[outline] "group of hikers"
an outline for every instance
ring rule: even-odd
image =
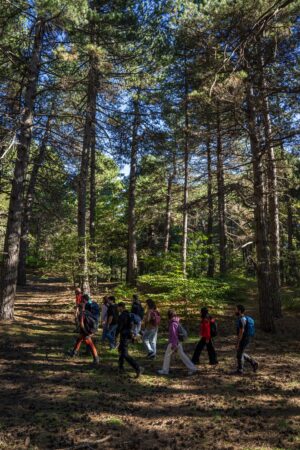
[[[81,344],[84,342],[92,355],[95,366],[99,364],[99,356],[92,337],[97,331],[101,321],[102,331],[101,343],[108,341],[110,349],[118,348],[119,356],[119,372],[123,374],[125,360],[134,369],[137,378],[144,372],[144,368],[129,354],[128,349],[129,344],[141,340],[147,352],[147,359],[155,359],[157,352],[157,340],[161,317],[155,302],[151,299],[146,299],[146,312],[137,295],[133,295],[130,312],[123,301],[118,303],[113,295],[105,296],[100,310],[98,303],[92,300],[88,294],[82,294],[81,289],[77,287],[75,291],[76,299],[75,317],[76,331],[79,335],[69,356],[74,357],[78,354]],[[182,344],[187,337],[187,333],[174,309],[169,309],[167,314],[168,322],[168,343],[165,353],[162,368],[157,372],[161,375],[168,375],[170,370],[171,356],[176,352],[188,370],[189,375],[195,374],[198,370],[202,350],[206,347],[210,365],[218,365],[218,359],[213,340],[217,333],[217,324],[215,320],[209,313],[208,308],[202,307],[200,313],[200,324],[199,331],[200,339],[197,344],[191,360],[184,351]],[[236,350],[237,368],[232,374],[243,375],[245,361],[250,364],[255,373],[258,368],[258,363],[245,352],[255,332],[254,320],[245,314],[245,309],[243,305],[236,305],[236,321],[237,345]]]

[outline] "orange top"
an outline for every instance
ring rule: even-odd
[[[82,295],[81,293],[77,293],[75,297],[76,297],[76,306],[79,306],[82,301]]]

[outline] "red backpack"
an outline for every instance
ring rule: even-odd
[[[161,321],[161,317],[159,312],[156,310],[152,310],[150,314],[150,322],[152,326],[158,327]]]

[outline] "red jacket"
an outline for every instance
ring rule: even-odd
[[[75,302],[76,300],[76,306],[79,306],[81,304],[82,300],[82,295],[83,294],[79,293],[75,295],[76,299]]]
[[[204,318],[206,319],[202,319],[200,323],[200,329],[199,333],[201,337],[208,339],[211,339],[210,319],[208,318]]]

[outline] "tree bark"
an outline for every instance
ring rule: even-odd
[[[37,86],[40,68],[40,64],[42,45],[45,23],[42,18],[38,18],[35,25],[35,34],[32,52],[28,66],[27,80],[24,97],[24,107],[21,120],[19,138],[19,143],[17,147],[17,156],[15,164],[9,207],[9,212],[4,245],[4,253],[1,274],[0,297],[0,319],[10,320],[14,318],[14,304],[17,281],[20,240],[22,219],[24,206],[23,201],[25,186],[25,180],[32,134],[34,107],[37,90]]]
[[[254,212],[255,226],[256,249],[257,261],[256,266],[258,286],[259,307],[261,327],[264,331],[271,332],[275,332],[275,326],[273,318],[273,305],[270,296],[270,278],[269,253],[267,227],[264,204],[264,198],[265,194],[264,190],[263,169],[262,159],[263,157],[263,148],[261,148],[257,137],[255,104],[257,99],[254,96],[253,89],[249,82],[247,84],[247,115],[251,149],[252,155],[253,177],[254,185],[254,196],[255,208]]]
[[[208,211],[207,234],[208,256],[208,260],[207,277],[214,277],[215,263],[213,248],[213,209],[212,186],[212,167],[211,154],[210,139],[210,135],[207,141],[207,170],[208,174],[207,189]]]
[[[134,109],[134,115],[132,133],[130,163],[128,210],[128,238],[127,261],[127,266],[126,281],[128,285],[135,286],[136,284],[138,268],[137,253],[136,230],[136,212],[135,208],[136,202],[136,192],[137,170],[138,139],[138,131],[140,123],[139,99],[135,99],[133,103]]]
[[[272,142],[272,128],[267,91],[266,81],[264,73],[264,67],[262,55],[260,53],[260,77],[261,103],[264,131],[265,145],[267,152],[267,175],[268,203],[268,232],[270,251],[270,295],[272,300],[274,316],[278,318],[282,316],[280,288],[281,284],[280,277],[280,238],[279,215],[278,194],[277,171],[274,149]]]
[[[219,232],[219,244],[220,266],[220,274],[224,276],[227,272],[227,237],[226,214],[225,185],[224,178],[224,157],[222,141],[220,120],[220,116],[219,105],[217,107],[217,182],[218,210]]]
[[[89,168],[90,154],[91,147],[93,140],[93,130],[95,126],[96,116],[97,84],[97,74],[96,59],[94,56],[90,56],[88,77],[87,96],[87,103],[82,152],[81,163],[78,185],[78,245],[80,270],[81,286],[84,292],[89,292],[90,288],[89,281],[88,256],[88,249],[86,223],[87,211],[87,188]]]
[[[18,274],[17,284],[24,287],[27,283],[26,270],[26,262],[28,250],[28,243],[29,227],[32,213],[33,203],[34,205],[35,190],[39,171],[43,163],[44,162],[47,144],[49,137],[51,120],[52,116],[49,114],[47,121],[44,135],[42,139],[41,144],[39,148],[38,153],[34,161],[26,196],[24,211],[21,230],[20,249],[19,255]]]

